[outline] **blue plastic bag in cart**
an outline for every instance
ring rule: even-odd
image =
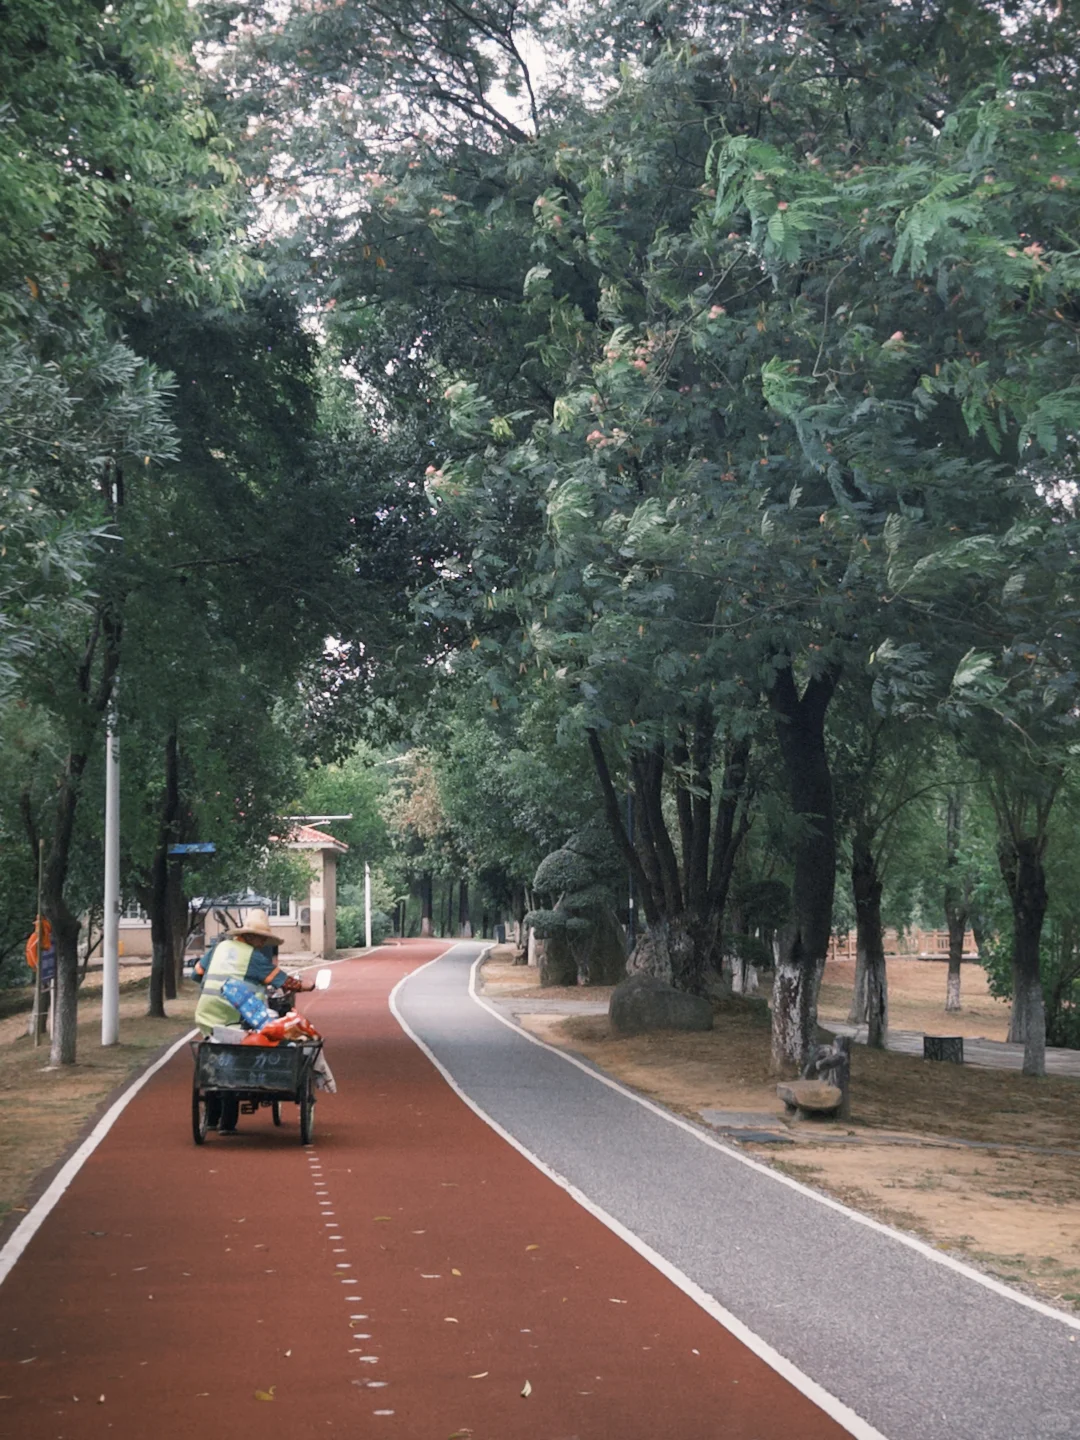
[[[271,1020],[277,1018],[252,986],[234,977],[230,977],[223,982],[221,990],[222,997],[239,1012],[243,1023],[250,1029],[258,1031]]]

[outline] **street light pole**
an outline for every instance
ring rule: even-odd
[[[108,1046],[118,1043],[119,1001],[119,956],[118,949],[119,891],[119,743],[111,722],[106,733],[106,780],[103,923],[103,960],[101,1045]]]

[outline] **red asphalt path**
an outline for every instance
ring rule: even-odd
[[[0,1289],[0,1431],[5,1440],[236,1440],[341,1436],[418,1440],[829,1440],[847,1434],[473,1115],[401,1030],[387,1009],[387,994],[402,976],[447,948],[444,942],[412,942],[335,968],[333,988],[301,1004],[325,1035],[340,1093],[319,1100],[314,1146],[300,1147],[294,1106],[276,1131],[266,1111],[241,1119],[241,1135],[193,1146],[190,1131],[190,1058],[183,1051],[149,1082],[91,1156]],[[702,1215],[702,1224],[723,1227],[723,1215]]]

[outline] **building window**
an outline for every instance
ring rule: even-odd
[[[278,919],[289,919],[291,915],[291,899],[286,896],[274,896],[269,899],[268,916],[271,920]]]

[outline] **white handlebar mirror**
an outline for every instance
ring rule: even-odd
[[[316,973],[314,982],[316,990],[320,991],[325,990],[330,987],[332,976],[332,971],[328,968],[323,968]]]

